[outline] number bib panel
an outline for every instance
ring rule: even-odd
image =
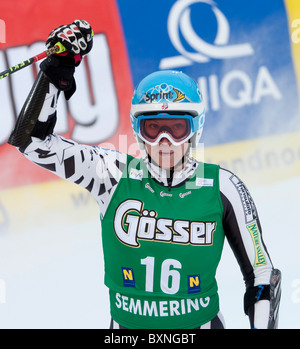
[[[160,185],[151,178],[143,162],[128,156],[127,167],[124,171],[123,176],[111,200],[102,222],[102,233],[105,267],[105,284],[110,290],[111,314],[115,321],[128,328],[195,328],[212,319],[220,311],[215,276],[217,266],[220,260],[224,241],[224,233],[222,225],[222,207],[219,189],[219,166],[200,163],[194,176],[183,185],[170,190]]]

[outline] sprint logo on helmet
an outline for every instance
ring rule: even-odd
[[[186,99],[186,97],[184,93],[177,88],[174,87],[165,83],[162,84],[157,86],[153,88],[149,89],[146,93],[144,97],[145,102],[148,103],[159,103],[176,102],[180,102]]]

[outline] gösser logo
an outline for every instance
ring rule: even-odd
[[[178,0],[171,9],[168,19],[168,31],[170,39],[173,45],[182,56],[171,57],[162,59],[160,63],[160,69],[166,69],[190,65],[194,62],[202,63],[209,62],[210,58],[223,59],[233,58],[253,55],[254,51],[251,45],[248,43],[233,45],[228,45],[230,34],[230,29],[228,21],[224,14],[216,7],[214,2],[210,0],[185,0],[187,1]],[[217,21],[217,33],[213,44],[208,43],[203,40],[197,35],[192,26],[191,19],[191,10],[190,6],[196,3],[204,3],[210,5],[211,9],[215,16]],[[196,52],[188,52],[184,47],[181,41],[180,32],[186,41]]]
[[[114,219],[114,230],[117,238],[123,243],[132,247],[140,247],[139,240],[150,240],[162,242],[208,246],[213,244],[213,234],[216,228],[217,222],[212,222],[175,220],[166,218],[157,218],[157,211],[144,209],[144,203],[138,200],[129,199],[122,202],[117,208]]]

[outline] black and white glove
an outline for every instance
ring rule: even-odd
[[[46,43],[47,48],[53,47],[57,42],[61,42],[68,52],[74,55],[80,55],[80,57],[87,54],[92,48],[92,29],[89,23],[83,20],[76,20],[71,24],[67,25],[63,25],[53,30],[49,35],[48,39]]]
[[[65,91],[66,100],[72,96],[76,89],[76,85],[74,77],[75,68],[80,64],[82,57],[92,50],[93,42],[93,32],[89,23],[83,20],[76,20],[72,23],[67,25],[63,25],[53,30],[50,34],[46,42],[46,46],[48,49],[58,43],[60,43],[65,47],[66,51],[62,53],[52,55],[47,58],[40,64],[40,68],[48,78],[53,85],[61,91]]]

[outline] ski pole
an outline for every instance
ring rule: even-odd
[[[59,42],[54,45],[54,46],[43,52],[16,65],[2,72],[0,72],[0,80],[24,68],[36,62],[53,54],[58,54],[66,51],[66,48]]]

